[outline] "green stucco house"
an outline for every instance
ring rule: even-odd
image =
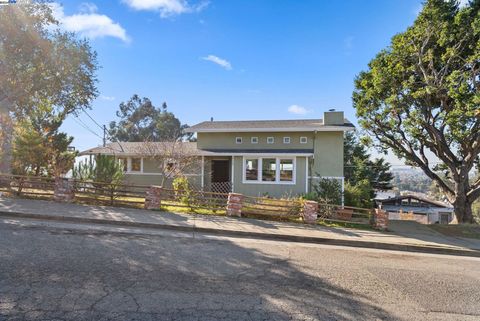
[[[126,180],[131,183],[150,185],[170,185],[171,177],[169,170],[175,168],[184,158],[195,159],[195,164],[189,162],[182,172],[196,188],[216,192],[234,192],[252,196],[268,195],[275,197],[292,196],[307,193],[312,189],[312,185],[319,177],[337,179],[343,184],[343,146],[344,132],[354,130],[354,126],[346,119],[342,111],[329,111],[324,113],[324,119],[246,121],[206,121],[190,127],[185,131],[196,134],[198,142],[150,143],[149,147],[145,149],[145,143],[111,143],[103,147],[97,147],[84,151],[80,155],[94,155],[103,154],[115,156],[123,161],[126,173]]]

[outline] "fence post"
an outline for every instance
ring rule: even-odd
[[[227,206],[227,210],[226,212],[227,216],[232,216],[241,217],[242,210],[243,204],[243,200],[244,196],[242,194],[234,193],[229,193],[228,196]]]
[[[303,214],[304,222],[308,224],[315,224],[317,220],[318,211],[319,207],[318,206],[318,202],[314,201],[307,200],[305,201],[304,202],[304,212]]]
[[[388,212],[384,210],[381,208],[376,208],[373,213],[373,227],[376,229],[380,230],[385,231],[388,229],[388,225],[389,221]]]
[[[75,196],[74,187],[74,180],[69,179],[61,177],[57,177],[55,178],[54,187],[54,201],[70,203],[74,201]]]
[[[154,186],[152,185],[146,193],[144,207],[146,209],[159,209],[161,205],[161,201],[162,187],[160,186]]]

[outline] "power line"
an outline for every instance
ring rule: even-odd
[[[91,133],[98,137],[102,139],[102,138],[99,134],[94,131],[89,127],[77,116],[73,118],[74,121],[82,127]]]
[[[82,109],[89,118],[101,129],[104,130],[104,124],[103,126],[98,123],[87,111],[86,109]]]

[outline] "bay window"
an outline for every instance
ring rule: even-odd
[[[273,184],[291,184],[295,183],[295,167],[296,165],[295,158],[281,157],[261,157],[255,158],[250,157],[244,158],[243,177],[244,183]]]

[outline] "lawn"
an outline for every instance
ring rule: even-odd
[[[428,225],[429,227],[442,234],[447,236],[460,237],[476,239],[480,239],[480,225],[476,224],[465,224],[451,225],[436,224],[432,225]]]

